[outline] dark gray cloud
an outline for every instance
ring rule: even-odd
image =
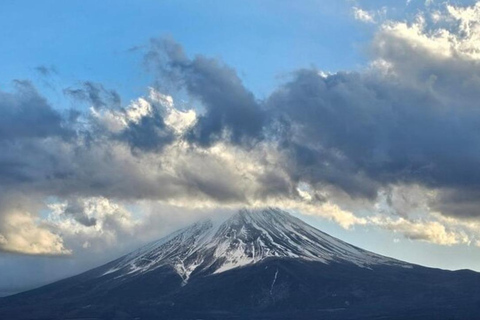
[[[94,226],[96,225],[97,221],[94,217],[89,217],[85,211],[86,210],[85,205],[83,202],[78,201],[78,199],[70,199],[64,211],[64,214],[72,216],[77,222],[87,227]]]
[[[39,73],[40,75],[44,77],[48,77],[52,75],[52,74],[56,74],[58,73],[55,67],[54,66],[50,66],[40,65],[35,68],[35,71]]]
[[[66,196],[72,192],[119,197],[125,197],[134,185],[133,198],[167,197],[179,184],[190,184],[187,190],[201,190],[202,194],[216,199],[223,198],[227,201],[244,199],[236,189],[221,192],[208,180],[197,180],[188,175],[167,179],[172,185],[170,192],[149,191],[152,185],[132,176],[121,164],[117,167],[110,148],[117,143],[124,143],[130,147],[134,157],[146,152],[162,153],[163,148],[181,139],[191,140],[204,149],[217,141],[227,141],[241,147],[250,146],[252,142],[275,144],[285,157],[279,168],[289,176],[258,176],[264,190],[276,190],[266,194],[292,196],[295,192],[294,185],[304,181],[315,188],[330,184],[353,197],[375,199],[379,190],[391,184],[419,184],[433,189],[466,190],[470,193],[480,189],[480,158],[479,145],[480,109],[476,106],[477,92],[463,83],[459,84],[463,97],[444,94],[455,85],[446,78],[448,74],[437,72],[439,64],[431,63],[430,69],[421,71],[402,69],[402,78],[376,72],[340,73],[325,76],[315,69],[301,70],[293,74],[291,80],[280,87],[264,102],[259,102],[243,85],[234,71],[217,60],[199,56],[189,59],[178,44],[155,40],[147,59],[155,64],[160,76],[167,77],[201,102],[206,110],[184,137],[178,137],[166,125],[161,110],[153,105],[151,112],[128,124],[120,131],[115,133],[91,124],[82,131],[80,139],[66,145],[70,154],[63,154],[50,144],[37,143],[32,140],[50,137],[64,137],[71,133],[65,127],[65,122],[77,127],[79,116],[69,117],[53,110],[29,83],[18,82],[18,93],[2,93],[4,97],[0,106],[4,115],[0,121],[1,139],[30,138],[21,144],[4,145],[5,155],[1,157],[0,180],[6,184],[33,185]],[[66,89],[67,94],[100,108],[122,112],[119,95],[97,84],[86,81],[81,89]],[[477,66],[466,67],[458,61],[457,72],[473,79],[480,73]],[[459,196],[445,195],[440,200],[446,211],[459,215],[449,204],[459,202]],[[464,214],[477,215],[473,204],[458,206]],[[382,55],[401,66],[403,61],[395,55],[389,58],[388,51]],[[429,73],[437,76],[435,83],[421,82]],[[124,189],[115,185],[126,178],[128,183]],[[110,175],[98,174],[99,170],[106,170]]]
[[[465,188],[448,189],[448,188],[439,190],[435,198],[431,200],[429,204],[433,209],[448,215],[456,217],[467,218],[467,219],[480,217],[480,190],[477,188]]]
[[[120,107],[121,103],[121,97],[115,90],[107,89],[101,84],[88,81],[84,81],[80,87],[71,87],[63,89],[63,93],[77,101],[81,102],[85,102],[91,104],[94,108],[111,107]]]
[[[227,141],[241,147],[249,147],[253,141],[276,145],[285,157],[278,165],[288,175],[260,175],[258,180],[267,194],[291,196],[295,194],[294,185],[305,181],[315,188],[330,184],[355,198],[376,199],[378,190],[392,184],[420,184],[429,188],[475,191],[480,189],[480,160],[479,143],[480,109],[476,106],[477,92],[464,83],[459,83],[463,98],[445,93],[446,89],[453,91],[454,83],[447,79],[448,74],[436,71],[442,66],[433,62],[418,75],[418,69],[401,69],[402,77],[395,77],[380,72],[340,73],[325,75],[314,69],[300,70],[293,74],[291,80],[280,87],[264,102],[259,102],[244,86],[234,71],[217,60],[199,56],[190,60],[176,42],[155,40],[147,54],[147,60],[155,65],[160,76],[168,78],[201,102],[206,110],[184,137],[177,137],[166,124],[160,109],[152,103],[152,110],[135,121],[129,121],[121,131],[113,133],[91,122],[82,131],[80,139],[67,145],[70,154],[62,154],[54,146],[29,140],[21,144],[10,144],[4,147],[5,155],[1,157],[0,180],[7,184],[34,185],[37,189],[47,183],[52,193],[67,195],[71,192],[119,197],[126,197],[130,188],[134,198],[168,196],[179,184],[190,184],[187,190],[199,190],[208,197],[242,200],[238,190],[219,191],[210,180],[197,180],[188,175],[168,179],[173,187],[165,187],[165,193],[149,190],[152,185],[132,176],[122,165],[116,166],[111,147],[118,143],[130,146],[134,157],[146,152],[162,153],[164,147],[183,139],[194,142],[202,148],[207,148],[216,141]],[[64,128],[66,122],[75,128],[81,116],[68,117],[57,112],[27,83],[18,83],[18,93],[2,93],[5,97],[0,107],[5,115],[0,127],[2,139],[65,137],[69,131]],[[126,113],[119,107],[120,99],[114,91],[105,89],[102,85],[86,82],[78,89],[65,89],[67,94],[96,107]],[[475,79],[480,72],[475,65],[468,67],[457,61],[456,73],[463,73],[465,77]],[[383,49],[382,57],[401,67],[404,63],[396,51]],[[455,202],[458,196],[443,196],[444,201]],[[427,82],[428,74],[436,74],[436,82]],[[124,189],[114,185],[126,179],[128,183]],[[104,170],[111,175],[99,174],[98,170]],[[448,212],[457,213],[449,207]]]
[[[67,138],[73,134],[68,128],[65,128],[62,115],[50,106],[44,97],[40,96],[36,90],[29,81],[24,81],[16,80],[15,85],[16,91],[12,93],[0,91],[0,140],[10,140],[30,138],[44,138],[54,136]]]
[[[158,110],[154,108],[151,114],[142,116],[138,122],[130,122],[127,127],[121,133],[115,136],[120,140],[126,142],[131,146],[133,151],[159,151],[166,145],[170,144],[174,139],[173,132],[166,125],[162,116]]]
[[[235,71],[220,61],[199,55],[192,59],[188,58],[180,45],[172,41],[153,39],[150,50],[146,56],[146,60],[160,71],[162,77],[167,76],[174,81],[190,95],[199,100],[206,109],[204,114],[199,117],[195,126],[188,135],[188,139],[204,146],[210,145],[214,142],[226,138],[236,144],[247,144],[262,138],[264,127],[266,123],[266,115],[252,93],[246,89]]]
[[[480,190],[479,150],[480,136],[477,129],[480,124],[480,110],[478,106],[478,83],[480,68],[474,61],[454,58],[447,65],[442,57],[412,44],[409,38],[397,38],[385,31],[376,37],[371,50],[379,60],[388,62],[393,74],[375,68],[364,72],[342,72],[324,76],[317,70],[311,69],[296,71],[290,81],[279,88],[264,102],[260,102],[244,87],[236,74],[219,61],[200,56],[191,59],[185,55],[181,46],[171,41],[154,40],[147,61],[153,61],[161,77],[168,77],[192,96],[201,101],[206,109],[186,138],[205,146],[224,138],[224,132],[230,133],[229,141],[241,145],[246,141],[267,141],[278,144],[287,157],[284,168],[292,182],[308,182],[314,186],[333,185],[351,196],[375,199],[380,189],[392,184],[419,184],[428,188],[456,190],[461,193]],[[476,215],[475,202],[457,207],[466,215]],[[458,202],[461,194],[438,197],[440,203]],[[445,205],[445,213],[460,214]]]
[[[106,89],[100,84],[85,82],[78,88],[66,88],[65,94],[83,103],[88,103],[96,109],[90,114],[73,111],[60,112],[51,107],[29,82],[17,81],[17,92],[0,92],[0,172],[1,192],[14,190],[23,195],[31,194],[37,199],[53,196],[71,200],[64,214],[84,226],[96,226],[97,220],[88,216],[76,197],[102,197],[125,200],[150,199],[169,201],[208,201],[221,204],[249,203],[278,199],[299,199],[304,196],[296,189],[303,183],[313,190],[310,196],[317,203],[328,201],[327,196],[315,191],[330,187],[356,199],[376,200],[379,191],[394,185],[419,185],[439,192],[430,207],[457,217],[479,217],[477,196],[480,192],[480,115],[477,87],[480,69],[477,64],[457,59],[446,68],[432,58],[424,62],[404,43],[408,57],[399,55],[401,42],[396,42],[396,50],[388,49],[394,40],[384,36],[386,42],[376,54],[390,63],[393,73],[377,68],[360,72],[343,72],[325,75],[314,69],[299,70],[264,101],[258,101],[233,70],[218,60],[200,56],[189,58],[179,45],[170,41],[153,40],[146,58],[159,77],[172,83],[202,105],[204,109],[191,128],[184,131],[176,131],[167,124],[166,117],[169,111],[147,97],[135,108],[121,105],[121,99],[115,91]],[[224,151],[210,150],[218,142],[227,147]]]
[[[293,80],[275,92],[267,103],[289,122],[289,133],[284,135],[284,147],[290,151],[295,164],[292,174],[315,183],[324,181],[335,184],[352,195],[361,194],[374,197],[378,186],[399,183],[418,183],[433,188],[449,187],[454,188],[462,187],[476,189],[480,187],[480,155],[479,151],[480,135],[477,129],[480,122],[480,108],[471,106],[476,94],[462,98],[466,106],[460,107],[458,101],[451,103],[442,99],[435,91],[429,91],[422,87],[415,87],[384,77],[372,74],[340,73],[324,77],[314,70],[305,70],[297,73]]]

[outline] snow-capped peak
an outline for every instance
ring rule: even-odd
[[[281,210],[269,208],[262,210],[242,210],[223,221],[203,220],[139,249],[121,259],[116,266],[105,273],[119,272],[123,275],[133,275],[151,271],[159,267],[168,265],[174,268],[186,283],[193,272],[206,274],[219,273],[232,269],[256,263],[270,257],[285,258],[291,258],[328,263],[335,261],[355,264],[362,267],[369,267],[380,264],[396,265],[410,267],[406,263],[382,256],[360,249],[328,235],[314,228],[300,220]]]

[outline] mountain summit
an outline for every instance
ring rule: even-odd
[[[76,276],[37,289],[0,299],[0,319],[266,319],[477,319],[480,312],[480,274],[470,271],[447,271],[410,264],[363,250],[326,234],[281,210],[269,208],[262,210],[241,210],[235,214],[218,219],[206,219],[180,230],[105,265]]]
[[[175,269],[186,283],[193,273],[205,275],[219,273],[236,268],[261,262],[268,258],[287,258],[326,263],[335,262],[351,263],[361,267],[368,267],[382,264],[412,267],[409,264],[379,255],[360,249],[328,235],[314,228],[302,221],[281,210],[271,208],[255,211],[244,209],[223,221],[208,219],[201,221],[139,249],[123,258],[112,268],[105,273],[118,273],[122,276],[133,276],[152,271],[159,267],[168,265]]]

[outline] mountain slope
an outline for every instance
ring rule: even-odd
[[[480,312],[480,274],[469,271],[452,272],[413,265],[365,251],[330,236],[279,210],[268,209],[259,211],[243,210],[220,221],[206,220],[199,222],[139,249],[115,261],[77,276],[40,288],[0,300],[0,319],[317,319],[477,319]]]
[[[142,248],[126,256],[105,274],[119,271],[123,275],[132,275],[151,271],[161,266],[171,265],[186,282],[193,272],[207,274],[223,272],[234,268],[256,263],[270,257],[299,259],[327,263],[334,261],[339,262],[352,263],[362,267],[384,264],[411,267],[409,264],[385,257],[360,249],[330,236],[314,228],[283,211],[270,208],[262,211],[253,211],[243,210],[223,221],[204,220],[174,233],[169,236]]]

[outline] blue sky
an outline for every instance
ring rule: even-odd
[[[0,2],[0,114],[0,165],[0,273],[8,275],[8,281],[0,282],[0,291],[16,290],[78,272],[102,263],[205,215],[218,214],[244,206],[276,205],[292,212],[325,231],[363,248],[411,262],[442,268],[480,270],[480,235],[478,151],[477,113],[480,41],[475,37],[480,10],[475,1],[330,1],[324,0],[278,1],[22,1],[4,0]],[[154,82],[159,79],[179,88],[178,92],[165,92]],[[113,90],[122,98],[120,107],[111,101]],[[167,39],[159,49],[151,39]],[[43,270],[34,277],[31,270]],[[29,80],[30,85],[15,80]]]
[[[3,1],[0,5],[1,27],[0,39],[3,44],[0,53],[3,62],[1,83],[6,86],[11,79],[33,78],[35,66],[55,66],[63,85],[84,80],[100,82],[119,91],[125,99],[133,99],[143,93],[150,79],[141,66],[141,53],[129,49],[145,46],[152,37],[169,36],[182,43],[188,53],[219,57],[237,70],[248,87],[261,97],[269,93],[281,77],[296,69],[313,65],[323,70],[332,71],[359,68],[365,61],[361,48],[371,32],[369,28],[352,19],[349,2],[307,1],[298,4],[288,1],[230,1],[222,3],[215,1],[142,1],[134,5],[131,1],[70,1],[66,2],[50,1]]]

